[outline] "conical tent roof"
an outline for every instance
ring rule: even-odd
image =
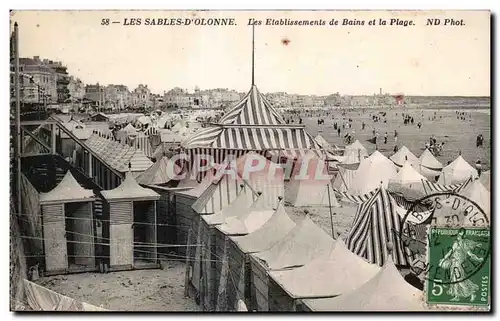
[[[55,203],[80,202],[90,201],[94,201],[94,194],[92,190],[85,189],[78,183],[69,170],[68,170],[65,175],[61,182],[53,189],[49,192],[40,194],[40,204]]]
[[[280,202],[276,210],[269,220],[260,228],[250,234],[243,236],[231,237],[232,239],[244,253],[254,253],[263,251],[269,248],[285,237],[296,225],[290,218],[286,212],[282,202]]]
[[[226,235],[244,235],[253,232],[258,229],[270,219],[276,210],[269,207],[266,208],[266,201],[262,194],[259,196],[248,209],[235,213],[237,215],[226,218],[224,223],[217,228]]]
[[[438,171],[442,169],[443,167],[442,163],[437,160],[428,149],[425,149],[424,151],[419,158],[421,166],[423,166],[429,169],[435,170]]]
[[[402,146],[395,154],[390,157],[390,161],[391,159],[397,166],[401,167],[407,161],[411,164],[415,166],[417,169],[416,165],[420,164],[420,160],[405,146]]]
[[[475,180],[465,188],[460,194],[476,203],[485,213],[490,218],[490,212],[491,196],[489,191],[483,186],[479,180]]]
[[[137,183],[145,185],[159,185],[168,183],[169,181],[173,179],[181,172],[181,168],[167,157],[165,156],[157,161],[150,167],[142,173],[137,177]]]
[[[306,264],[316,257],[329,253],[332,249],[334,245],[334,239],[325,232],[319,227],[307,216],[297,225],[279,242],[264,252],[258,253],[254,256],[265,262],[269,270],[275,270],[301,266]]]
[[[423,176],[413,167],[409,161],[405,161],[404,164],[397,174],[391,178],[389,182],[405,183],[420,182],[423,180],[428,180]]]
[[[252,85],[250,90],[235,106],[230,108],[220,120],[219,124],[250,124],[273,125],[286,124],[279,112],[275,109],[259,91],[255,85]]]
[[[396,175],[389,180],[388,185],[388,191],[395,192],[401,194],[408,200],[414,200],[419,199],[427,194],[422,181],[427,181],[427,179],[418,172],[415,169],[410,163],[409,161],[406,161],[403,166]]]
[[[130,124],[128,124],[118,132],[123,132],[129,134],[136,134],[138,130],[135,127],[129,123]]]
[[[337,296],[352,291],[365,283],[375,276],[380,269],[377,265],[371,264],[349,251],[343,241],[339,239],[335,243],[334,249],[328,254],[317,258],[304,266],[295,269],[279,271],[271,271],[270,276],[293,298],[322,297]]]
[[[423,292],[417,289],[405,281],[397,269],[392,260],[388,260],[379,272],[370,280],[353,291],[334,298],[316,299],[307,299],[303,302],[314,311],[414,311],[420,311],[425,310],[423,304]]]
[[[344,155],[347,155],[354,152],[357,155],[362,159],[369,156],[367,155],[369,155],[367,150],[366,149],[359,140],[356,140],[355,142],[345,147],[345,151]]]
[[[455,160],[445,167],[444,167],[438,180],[438,183],[447,185],[461,183],[471,177],[476,178],[478,174],[477,170],[464,160],[460,154]]]
[[[251,200],[245,192],[246,187],[243,187],[236,198],[226,207],[219,211],[213,214],[205,215],[201,216],[205,221],[208,225],[212,225],[223,224],[228,217],[234,216],[243,211],[247,210],[251,205]]]
[[[353,194],[366,194],[381,186],[387,187],[388,182],[390,178],[396,175],[397,171],[396,165],[378,151],[376,151],[369,157],[363,160],[362,160],[354,176],[349,192]]]
[[[479,178],[479,180],[484,187],[489,191],[490,191],[490,185],[491,175],[491,171],[484,171]]]
[[[134,178],[130,171],[126,173],[126,178],[119,186],[114,189],[110,190],[105,190],[101,192],[104,198],[108,201],[131,200],[129,201],[140,200],[158,200],[160,197],[160,195],[154,191],[150,189],[144,188],[139,185]]]

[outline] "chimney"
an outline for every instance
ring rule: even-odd
[[[33,59],[38,62],[40,61],[40,57],[38,56],[34,56]]]

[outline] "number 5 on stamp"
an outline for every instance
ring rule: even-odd
[[[428,256],[429,268],[428,277],[426,281],[426,298],[428,304],[482,306],[489,306],[490,302],[490,230],[486,228],[453,228],[431,227],[430,232]],[[440,242],[432,241],[438,237]]]

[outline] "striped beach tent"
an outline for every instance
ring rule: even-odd
[[[408,265],[404,248],[402,243],[398,236],[401,226],[401,218],[396,210],[394,200],[384,187],[380,187],[369,200],[359,205],[350,231],[347,237],[346,243],[350,251],[364,258],[371,263],[383,266],[387,257],[389,251],[387,247],[389,242],[393,244],[393,249],[392,254],[393,260],[396,265]]]
[[[273,152],[282,156],[295,158],[308,149],[320,149],[319,145],[310,134],[305,131],[305,125],[291,125],[286,123],[277,110],[273,108],[258,90],[256,86],[252,86],[250,91],[246,94],[244,98],[233,107],[220,119],[219,123],[198,131],[183,141],[181,145],[190,152],[199,152],[198,148],[208,148],[215,149],[214,153],[223,154],[218,157],[224,159],[228,151],[255,151],[259,152],[264,151]]]
[[[466,188],[472,181],[472,177],[470,177],[461,183],[458,183],[446,185],[438,183],[427,181],[429,180],[422,180],[422,184],[427,195],[430,195],[435,193],[439,193],[454,192],[458,193]]]
[[[341,199],[345,199],[350,202],[353,203],[357,204],[361,204],[367,201],[373,196],[376,191],[371,191],[365,194],[362,194],[356,195],[341,191],[337,189],[334,189],[334,191]]]

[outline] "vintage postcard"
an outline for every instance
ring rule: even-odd
[[[13,10],[10,14],[10,293],[11,311],[299,312],[490,311],[493,236],[490,232],[492,151],[490,79],[491,19],[490,11],[302,10],[279,11],[149,10],[45,11]]]

